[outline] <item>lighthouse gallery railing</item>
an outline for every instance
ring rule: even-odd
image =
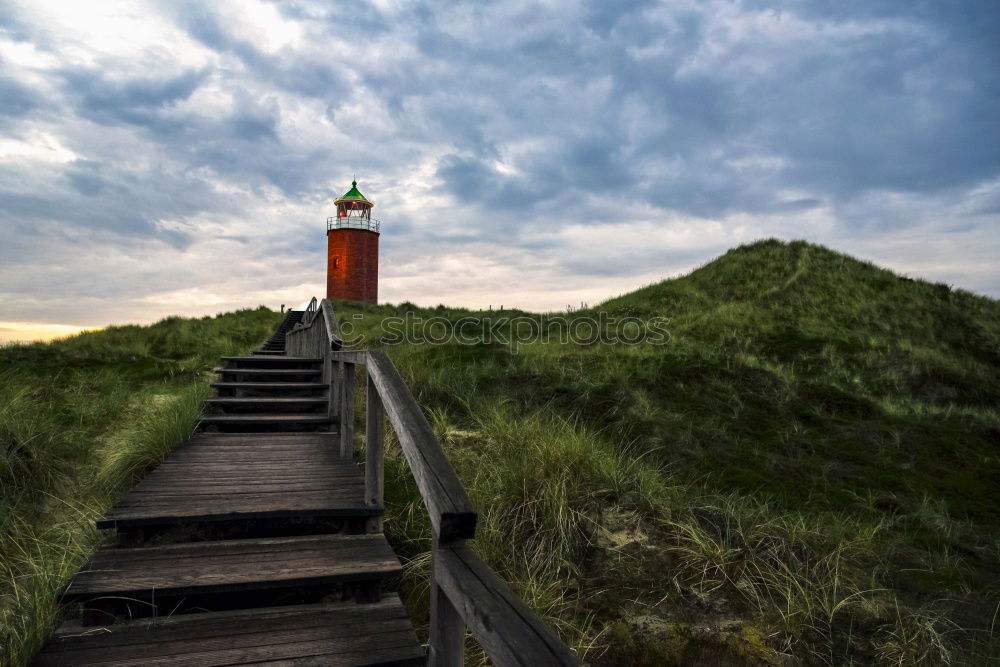
[[[322,356],[324,381],[330,382],[330,415],[340,417],[340,454],[345,457],[354,456],[355,367],[359,364],[367,369],[366,393],[365,504],[383,508],[384,470],[384,419],[387,415],[417,484],[432,525],[431,606],[430,615],[429,662],[434,667],[463,665],[466,626],[496,666],[563,666],[580,664],[573,652],[538,619],[466,542],[474,538],[477,516],[469,498],[420,407],[387,354],[380,350],[345,351],[330,300],[323,298],[309,324],[296,327],[285,338],[289,356]],[[381,518],[368,520],[368,532],[381,532]]]
[[[350,216],[346,217],[327,217],[327,227],[328,231],[334,229],[359,229],[378,233],[380,230],[381,222],[376,219],[365,218],[357,216]]]

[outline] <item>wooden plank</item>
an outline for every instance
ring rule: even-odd
[[[221,381],[210,384],[214,388],[237,389],[260,389],[279,390],[302,389],[326,389],[329,384],[320,382],[263,382],[235,381],[229,382]]]
[[[242,445],[248,448],[257,448],[270,444],[288,446],[328,445],[334,441],[329,432],[265,432],[249,434],[245,433],[219,433],[197,432],[191,436],[189,441],[177,449],[178,452],[194,448],[201,450],[211,447],[219,448],[236,445]]]
[[[333,627],[306,627],[282,629],[262,628],[255,635],[219,636],[161,641],[151,639],[144,643],[120,644],[109,644],[103,649],[106,653],[102,660],[120,661],[173,656],[178,658],[204,654],[238,647],[243,650],[267,651],[269,647],[292,644],[305,645],[321,644],[327,650],[335,646],[345,645],[343,640],[361,639],[360,644],[369,643],[373,649],[379,644],[401,646],[417,646],[409,620],[393,619],[365,625],[358,623],[347,623]],[[51,658],[58,656],[70,662],[62,664],[82,664],[80,648],[65,648],[58,652],[50,651]],[[155,637],[158,633],[148,633]]]
[[[367,378],[366,391],[366,426],[365,499],[366,504],[373,507],[382,507],[384,490],[384,409],[376,387],[370,374]],[[366,531],[370,533],[378,533],[382,531],[382,517],[378,516],[369,520],[366,526]]]
[[[265,665],[272,667],[356,667],[380,665],[387,667],[400,667],[425,664],[422,651],[408,642],[396,641],[387,644],[376,636],[369,638],[364,637],[343,639],[338,642],[316,642],[277,644],[268,647],[264,650],[246,650],[238,649],[159,657],[146,657],[136,661],[93,662],[88,664],[106,667],[173,667],[181,663],[186,667],[216,667],[232,665]],[[61,666],[66,663],[47,662],[38,664]]]
[[[201,422],[216,423],[259,422],[295,422],[297,421],[305,423],[329,423],[331,420],[329,416],[325,414],[311,414],[307,413],[299,414],[283,414],[279,413],[271,414],[257,414],[249,413],[247,414],[217,415],[207,415],[202,418]]]
[[[148,477],[132,490],[138,493],[152,492],[180,487],[192,487],[209,489],[225,486],[252,485],[256,486],[283,485],[298,483],[311,483],[328,482],[331,486],[361,484],[360,473],[331,467],[324,471],[311,470],[307,473],[291,471],[281,469],[264,477],[253,474],[253,470],[240,473],[225,473],[199,477],[185,477],[175,480],[173,476],[162,474],[154,478]]]
[[[181,497],[176,496],[137,498],[130,500],[124,500],[115,507],[122,510],[133,508],[157,509],[184,511],[209,511],[214,507],[220,509],[244,508],[249,512],[255,507],[260,510],[297,506],[307,503],[312,505],[333,507],[347,504],[365,506],[360,487],[354,494],[348,490],[328,491],[305,491],[274,493],[270,494],[260,493],[228,494],[224,495],[212,494],[207,497],[190,495],[186,501]]]
[[[258,455],[263,457],[284,455],[288,462],[302,468],[307,460],[326,465],[334,465],[344,460],[339,457],[339,449],[333,446],[333,442],[321,443],[293,443],[265,442],[257,443],[235,442],[230,445],[217,446],[213,444],[196,445],[189,447],[183,446],[177,449],[175,453],[167,458],[161,465],[178,463],[187,465],[214,460],[222,462],[244,458],[250,458]],[[245,433],[241,435],[255,435]]]
[[[227,362],[243,362],[256,363],[260,362],[269,363],[286,363],[290,364],[299,363],[318,363],[322,361],[322,357],[302,357],[282,356],[276,359],[266,359],[262,360],[258,357],[252,356],[225,356],[220,358]]]
[[[469,497],[444,453],[429,423],[396,369],[383,351],[369,351],[368,371],[378,391],[410,467],[429,513],[433,528],[441,541],[446,542],[475,537],[476,514]]]
[[[396,620],[368,626],[353,624],[331,628],[315,628],[280,630],[263,630],[256,635],[222,636],[199,640],[127,645],[112,645],[106,649],[98,664],[107,665],[131,664],[127,661],[146,659],[154,661],[171,658],[189,666],[194,661],[214,660],[237,661],[242,665],[249,661],[284,659],[305,656],[366,652],[377,653],[385,649],[410,648],[406,655],[418,654],[413,649],[419,648],[408,621]],[[82,664],[80,650],[64,650],[51,655],[51,659],[61,658],[68,661],[61,664]]]
[[[462,667],[464,659],[465,624],[456,608],[439,585],[435,570],[441,567],[437,557],[440,547],[437,540],[432,538],[432,552],[430,598],[429,663],[430,667]]]
[[[284,377],[290,375],[321,375],[321,369],[316,369],[254,368],[229,367],[212,369],[217,373],[222,374],[250,374],[254,375]]]
[[[330,371],[329,384],[330,388],[327,394],[330,402],[330,411],[331,415],[339,419],[341,407],[341,399],[339,394],[341,386],[341,363],[332,358],[331,352]]]
[[[236,444],[226,447],[218,447],[207,445],[190,449],[179,449],[175,456],[168,457],[163,463],[191,465],[213,461],[224,462],[245,459],[257,460],[282,457],[291,465],[301,467],[309,460],[320,464],[331,465],[342,460],[339,455],[339,451],[324,443],[285,444],[279,443],[261,443],[256,445]]]
[[[443,545],[435,554],[434,575],[438,584],[454,605],[478,642],[495,664],[534,667],[580,665],[577,656],[541,622],[488,566],[466,546],[450,547]]]
[[[303,471],[299,465],[289,465],[284,462],[270,462],[264,461],[254,465],[239,465],[197,463],[191,466],[174,463],[169,466],[163,465],[156,469],[156,476],[150,475],[141,484],[158,485],[168,484],[176,475],[170,474],[171,470],[179,471],[177,477],[200,477],[207,475],[239,479],[258,478],[261,474],[311,479],[319,477],[334,476],[350,479],[360,476],[360,472],[354,473],[317,462],[309,472]]]
[[[287,505],[280,509],[270,510],[255,509],[240,512],[236,511],[228,512],[221,508],[213,506],[200,513],[192,511],[188,514],[162,512],[151,515],[140,508],[136,510],[123,510],[112,518],[104,518],[96,521],[98,529],[123,528],[137,528],[145,526],[188,524],[193,523],[209,523],[246,520],[313,519],[339,519],[364,518],[382,512],[381,508],[371,508],[364,506],[316,507],[308,505],[301,507]]]
[[[333,469],[344,470],[334,462],[341,460],[338,452],[291,450],[286,451],[276,450],[269,450],[256,457],[242,452],[236,452],[229,454],[222,452],[212,456],[193,455],[184,457],[183,460],[166,461],[149,473],[160,475],[165,471],[187,469],[193,474],[197,474],[198,470],[204,466],[219,468],[228,468],[235,471],[257,467],[275,467],[290,470],[299,470],[315,465]],[[261,465],[253,466],[254,462]]]
[[[107,632],[83,638],[78,635],[83,632],[93,632],[92,628],[68,621],[59,627],[53,637],[54,641],[63,645],[78,646],[84,644],[91,646],[129,645],[148,642],[149,633],[154,632],[159,640],[165,641],[208,638],[221,635],[255,634],[262,628],[276,630],[327,626],[334,628],[361,623],[376,623],[386,620],[407,619],[408,615],[398,595],[390,592],[378,602],[362,605],[351,602],[332,602],[287,606],[230,610],[193,615],[166,616],[120,621],[107,628]],[[330,625],[331,618],[336,618],[337,623]]]
[[[238,553],[280,552],[296,549],[324,549],[341,552],[367,545],[373,545],[378,548],[389,548],[383,536],[363,534],[359,535],[322,535],[302,537],[265,538],[253,539],[225,540],[206,542],[166,544],[149,547],[101,549],[96,553],[104,556],[145,558],[165,554],[182,554],[186,556],[194,556],[215,552]]]
[[[369,352],[368,350],[341,350],[332,354],[330,357],[336,361],[347,363],[362,364],[367,364]]]
[[[340,442],[340,456],[346,459],[354,456],[354,427],[355,405],[355,365],[351,363],[344,363],[341,375],[340,391],[341,401],[340,416],[341,414],[340,428],[341,437]]]
[[[286,405],[291,404],[322,405],[326,403],[326,397],[213,397],[208,399],[204,402],[211,405],[234,406]]]
[[[363,485],[350,480],[320,479],[271,481],[257,480],[253,482],[240,481],[214,484],[201,479],[200,483],[164,485],[153,488],[148,487],[135,489],[127,497],[139,502],[146,498],[189,497],[193,499],[203,496],[224,496],[246,494],[281,494],[293,492],[330,492],[346,495],[348,491],[363,490]]]
[[[263,460],[269,458],[283,458],[290,466],[301,467],[313,460],[318,464],[332,465],[342,460],[339,455],[339,451],[327,444],[314,443],[302,444],[260,443],[260,445],[220,447],[209,446],[194,448],[187,450],[178,450],[176,456],[169,457],[160,465],[177,464],[195,466],[200,463],[216,461],[220,463],[243,460]]]
[[[89,628],[65,626],[37,657],[36,665],[135,665],[158,664],[215,665],[305,658],[324,665],[369,664],[382,659],[422,662],[423,655],[398,596],[392,595],[380,602],[372,604],[339,603],[278,608],[203,613],[115,624],[108,633],[81,635]]]
[[[271,538],[176,544],[134,549],[100,549],[69,584],[64,595],[68,601],[103,595],[123,595],[146,599],[153,596],[201,594],[241,590],[257,590],[372,579],[402,573],[399,562],[382,535],[333,536],[326,535],[294,538]]]

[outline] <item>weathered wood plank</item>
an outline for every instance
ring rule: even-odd
[[[367,506],[383,507],[384,479],[384,408],[376,387],[370,374],[367,378],[366,401],[365,500]],[[367,523],[366,530],[370,533],[378,533],[382,531],[382,516],[371,518]]]
[[[321,369],[297,368],[298,369],[274,368],[244,368],[233,367],[229,368],[219,368],[213,369],[216,373],[224,375],[241,374],[265,376],[266,377],[283,377],[291,375],[306,375],[315,376],[323,374]]]
[[[268,405],[284,405],[291,404],[314,405],[324,405],[327,400],[323,397],[212,397],[205,400],[208,405],[229,406],[245,406],[256,407]]]
[[[363,487],[358,487],[356,492],[352,493],[348,490],[324,491],[301,491],[266,494],[262,493],[252,493],[200,496],[192,496],[186,502],[182,502],[183,498],[178,496],[138,498],[120,503],[116,507],[122,510],[138,508],[165,510],[173,510],[177,512],[199,512],[210,511],[213,507],[230,510],[241,508],[248,512],[256,508],[262,511],[298,506],[304,503],[316,506],[337,507],[347,505],[367,506],[362,501]]]
[[[355,405],[355,365],[351,363],[344,363],[341,375],[340,390],[341,403],[340,414],[340,432],[341,436],[340,449],[340,456],[348,460],[354,456],[354,427]]]
[[[227,423],[250,422],[260,423],[273,422],[331,423],[331,420],[327,414],[306,413],[290,414],[279,413],[271,414],[259,414],[249,413],[247,414],[207,415],[201,418],[202,423]]]
[[[369,648],[377,648],[381,646],[416,646],[408,620],[396,619],[375,624],[348,623],[334,628],[313,627],[278,629],[264,628],[254,635],[240,635],[238,643],[241,651],[251,652],[252,659],[258,659],[262,656],[273,657],[273,651],[280,650],[285,656],[291,647],[295,655],[315,653],[317,648],[322,652],[332,650],[358,650],[350,644],[360,638],[359,644],[370,644]],[[209,638],[126,644],[111,644],[104,648],[107,658],[115,661],[134,660],[145,658],[175,656],[179,659],[197,656],[202,659],[208,654],[233,649],[234,638],[230,636],[214,636]],[[69,661],[63,664],[79,665],[80,649],[65,649],[57,653],[53,650],[50,654],[54,659],[57,655]]]
[[[369,351],[367,350],[341,350],[332,354],[332,358],[341,362],[359,364],[367,364]]]
[[[115,623],[106,633],[99,633],[87,638],[80,637],[88,628],[72,621],[65,623],[58,628],[52,639],[60,645],[71,649],[119,645],[147,644],[152,636],[164,642],[179,640],[208,638],[218,636],[247,634],[254,635],[262,628],[270,630],[329,627],[339,632],[339,628],[349,625],[408,619],[408,615],[397,594],[386,594],[381,601],[361,606],[353,602],[334,602],[275,607],[230,610],[196,615],[166,616]],[[331,625],[330,620],[335,617],[338,623]]]
[[[440,586],[436,572],[441,566],[437,556],[440,550],[438,540],[432,538],[432,553],[430,599],[429,666],[434,667],[462,667],[464,660],[465,624],[459,612]]]
[[[347,519],[368,517],[382,510],[359,505],[354,507],[344,506],[330,508],[325,505],[318,506],[307,504],[299,507],[289,504],[278,510],[267,511],[256,508],[251,511],[238,511],[228,512],[218,507],[206,508],[202,513],[192,512],[188,514],[172,514],[166,511],[151,515],[140,508],[133,515],[126,510],[112,518],[97,520],[98,529],[119,528],[126,529],[146,526],[177,525],[196,523],[208,523],[245,520],[316,519]]]
[[[535,667],[580,665],[576,655],[543,624],[487,565],[466,546],[450,547],[442,545],[435,555],[435,578],[442,589],[458,610],[465,623],[492,661],[499,666],[514,666]]]
[[[110,632],[82,634],[87,628],[64,626],[36,660],[35,665],[50,666],[71,664],[112,665],[180,664],[201,666],[243,664],[248,662],[316,660],[323,665],[355,665],[383,661],[395,664],[421,664],[423,655],[398,596],[393,595],[379,603],[362,605],[341,603],[207,613],[160,618],[153,621],[132,621],[111,626]]]
[[[86,599],[99,595],[124,595],[146,599],[156,595],[179,595],[213,593],[240,590],[257,590],[378,578],[401,573],[399,562],[382,535],[336,536],[325,535],[282,539],[271,538],[176,544],[135,549],[100,549],[73,579],[64,594],[66,600]]]
[[[210,384],[212,388],[234,389],[245,389],[249,390],[256,389],[279,390],[316,389],[326,389],[329,385],[319,382],[263,382],[235,381],[229,382],[221,381]]]

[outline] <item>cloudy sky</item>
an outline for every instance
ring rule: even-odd
[[[245,306],[295,304],[324,291],[325,219],[355,173],[383,222],[380,295],[384,301],[554,309],[605,298],[690,269],[736,245],[768,236],[816,241],[907,273],[998,297],[1000,287],[1000,6],[994,1],[724,1],[499,3],[327,2],[4,2],[0,4],[0,340],[38,337],[111,323],[149,322],[173,313],[202,314]]]

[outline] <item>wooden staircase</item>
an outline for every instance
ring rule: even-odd
[[[332,665],[419,665],[427,660],[396,593],[382,594],[401,576],[401,566],[382,533],[364,533],[382,514],[382,507],[365,502],[365,479],[351,456],[341,457],[337,421],[329,413],[329,382],[323,380],[322,358],[284,356],[285,335],[303,315],[292,311],[274,336],[252,356],[225,358],[198,432],[148,475],[96,523],[99,528],[115,530],[113,542],[99,549],[64,590],[63,603],[80,605],[79,620],[63,624],[35,659],[37,665],[224,665],[247,664]]]
[[[80,606],[79,619],[62,624],[36,657],[35,665],[173,666],[270,665],[462,665],[467,630],[496,666],[578,667],[578,657],[536,617],[469,545],[475,536],[477,513],[432,429],[395,366],[383,350],[344,350],[331,301],[313,299],[306,313],[290,312],[276,334],[250,357],[225,358],[199,430],[134,488],[96,524],[115,533],[65,588],[63,601]],[[382,534],[385,422],[390,424],[418,489],[431,525],[428,650],[419,645],[403,605],[392,590],[402,568]],[[365,371],[364,475],[355,463],[354,413],[357,369]]]
[[[259,348],[252,353],[255,355],[261,356],[274,355],[284,355],[286,348],[286,334],[296,327],[303,319],[305,312],[289,310],[286,315],[285,319],[270,339]]]

